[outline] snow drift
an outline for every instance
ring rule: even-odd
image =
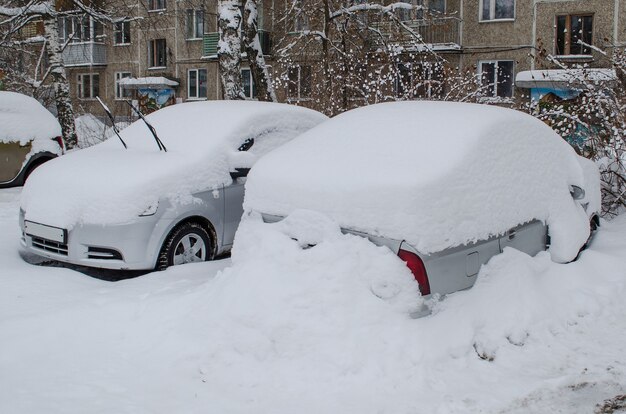
[[[197,191],[214,189],[232,182],[229,172],[234,168],[251,166],[258,157],[326,119],[324,115],[308,109],[293,106],[260,102],[246,102],[215,101],[179,104],[159,110],[147,117],[168,151],[161,152],[143,121],[137,121],[120,132],[128,147],[127,151],[115,135],[103,143],[48,162],[31,176],[22,194],[21,206],[26,212],[26,219],[68,229],[79,223],[103,224],[120,223],[133,219],[162,197],[181,202],[193,202],[192,194]],[[247,139],[255,139],[254,145],[246,153],[237,150]]]
[[[56,118],[37,101],[33,98],[19,93],[12,92],[0,91],[0,142],[19,142],[22,146],[33,140],[49,140],[61,135],[61,128]]]
[[[548,223],[552,243],[550,251],[554,260],[563,262],[572,260],[589,235],[589,225],[585,213],[569,194],[569,185],[584,186],[583,174],[573,149],[541,121],[520,112],[492,106],[441,102],[400,102],[374,105],[346,112],[311,130],[261,160],[249,176],[244,206],[246,210],[285,216],[300,208],[322,212],[335,220],[343,227],[409,242],[423,253],[430,253],[506,232],[515,225],[538,219]]]

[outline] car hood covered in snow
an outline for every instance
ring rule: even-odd
[[[22,193],[21,206],[29,220],[69,229],[79,223],[103,224],[120,223],[134,219],[160,198],[164,197],[180,202],[192,202],[194,192],[219,188],[232,182],[229,172],[234,168],[251,166],[258,157],[326,119],[325,115],[303,108],[273,103],[212,101],[180,104],[162,109],[148,116],[148,120],[154,127],[168,151],[159,151],[156,143],[145,124],[139,120],[123,130],[120,134],[128,146],[126,150],[115,135],[103,143],[87,149],[75,152],[49,162],[33,173]],[[241,144],[252,137],[255,144],[246,152],[237,151]]]
[[[37,101],[33,98],[19,93],[12,92],[0,91],[0,142],[19,142],[22,146],[33,140],[49,140],[61,135],[61,128],[56,118]]]
[[[554,261],[572,260],[590,233],[583,210],[569,195],[569,185],[583,186],[583,175],[574,150],[545,124],[530,116],[513,110],[483,105],[435,102],[397,102],[370,106],[346,112],[309,131],[266,157],[257,164],[247,180],[245,210],[285,216],[297,209],[311,209],[327,214],[343,227],[410,242],[422,253],[430,253],[506,232],[513,226],[535,219],[548,223],[552,244],[551,251]]]

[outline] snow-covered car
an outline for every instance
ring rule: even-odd
[[[423,295],[448,293],[472,287],[481,266],[508,246],[533,255],[548,248],[554,262],[573,261],[590,236],[590,221],[597,223],[597,213],[600,207],[599,177],[594,164],[581,159],[568,144],[546,125],[532,116],[508,109],[483,105],[435,102],[399,102],[374,105],[346,112],[312,129],[261,160],[247,179],[244,207],[246,220],[280,221],[296,211],[307,210],[322,214],[337,223],[343,231],[367,237],[375,244],[388,247],[406,262],[418,282]]]
[[[28,251],[48,258],[85,266],[114,269],[162,269],[171,265],[208,260],[230,249],[241,217],[245,176],[257,158],[325,120],[325,116],[315,111],[290,105],[261,102],[214,101],[178,104],[160,110],[132,124],[105,142],[51,161],[33,174],[22,192],[20,218],[23,245]]]
[[[21,186],[35,169],[44,163],[62,154],[64,146],[61,137],[61,128],[56,118],[34,98],[15,92],[0,91],[0,188]]]

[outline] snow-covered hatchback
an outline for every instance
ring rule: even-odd
[[[230,249],[241,217],[245,175],[258,158],[326,119],[324,115],[311,110],[290,105],[260,102],[213,101],[178,104],[160,110],[146,117],[147,124],[139,120],[120,132],[119,138],[114,136],[99,145],[71,153],[48,163],[34,173],[22,191],[20,219],[23,246],[31,252],[51,259],[87,266],[114,269],[141,269],[164,268],[171,265],[208,260]],[[156,130],[156,137],[151,134],[148,124]]]
[[[297,210],[311,210],[324,214],[339,224],[343,231],[364,236],[376,244],[387,246],[407,263],[419,284],[423,295],[448,293],[472,287],[481,265],[509,246],[533,255],[548,248],[555,262],[572,262],[589,239],[591,227],[597,225],[600,200],[599,173],[593,163],[582,158],[550,128],[532,116],[508,109],[483,105],[434,102],[402,102],[380,104],[349,111],[314,128],[261,160],[248,179],[244,207],[250,220],[260,216],[267,222],[277,221]]]
[[[63,150],[63,142],[61,138],[61,128],[56,118],[34,98],[14,92],[0,91],[0,188],[10,187],[23,185],[26,180],[35,169],[44,163],[62,154]]]

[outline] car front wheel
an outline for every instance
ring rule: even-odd
[[[170,266],[198,262],[203,262],[212,258],[212,248],[211,239],[207,231],[199,223],[184,223],[173,231],[168,237],[162,248],[157,265],[157,270],[163,270]]]

